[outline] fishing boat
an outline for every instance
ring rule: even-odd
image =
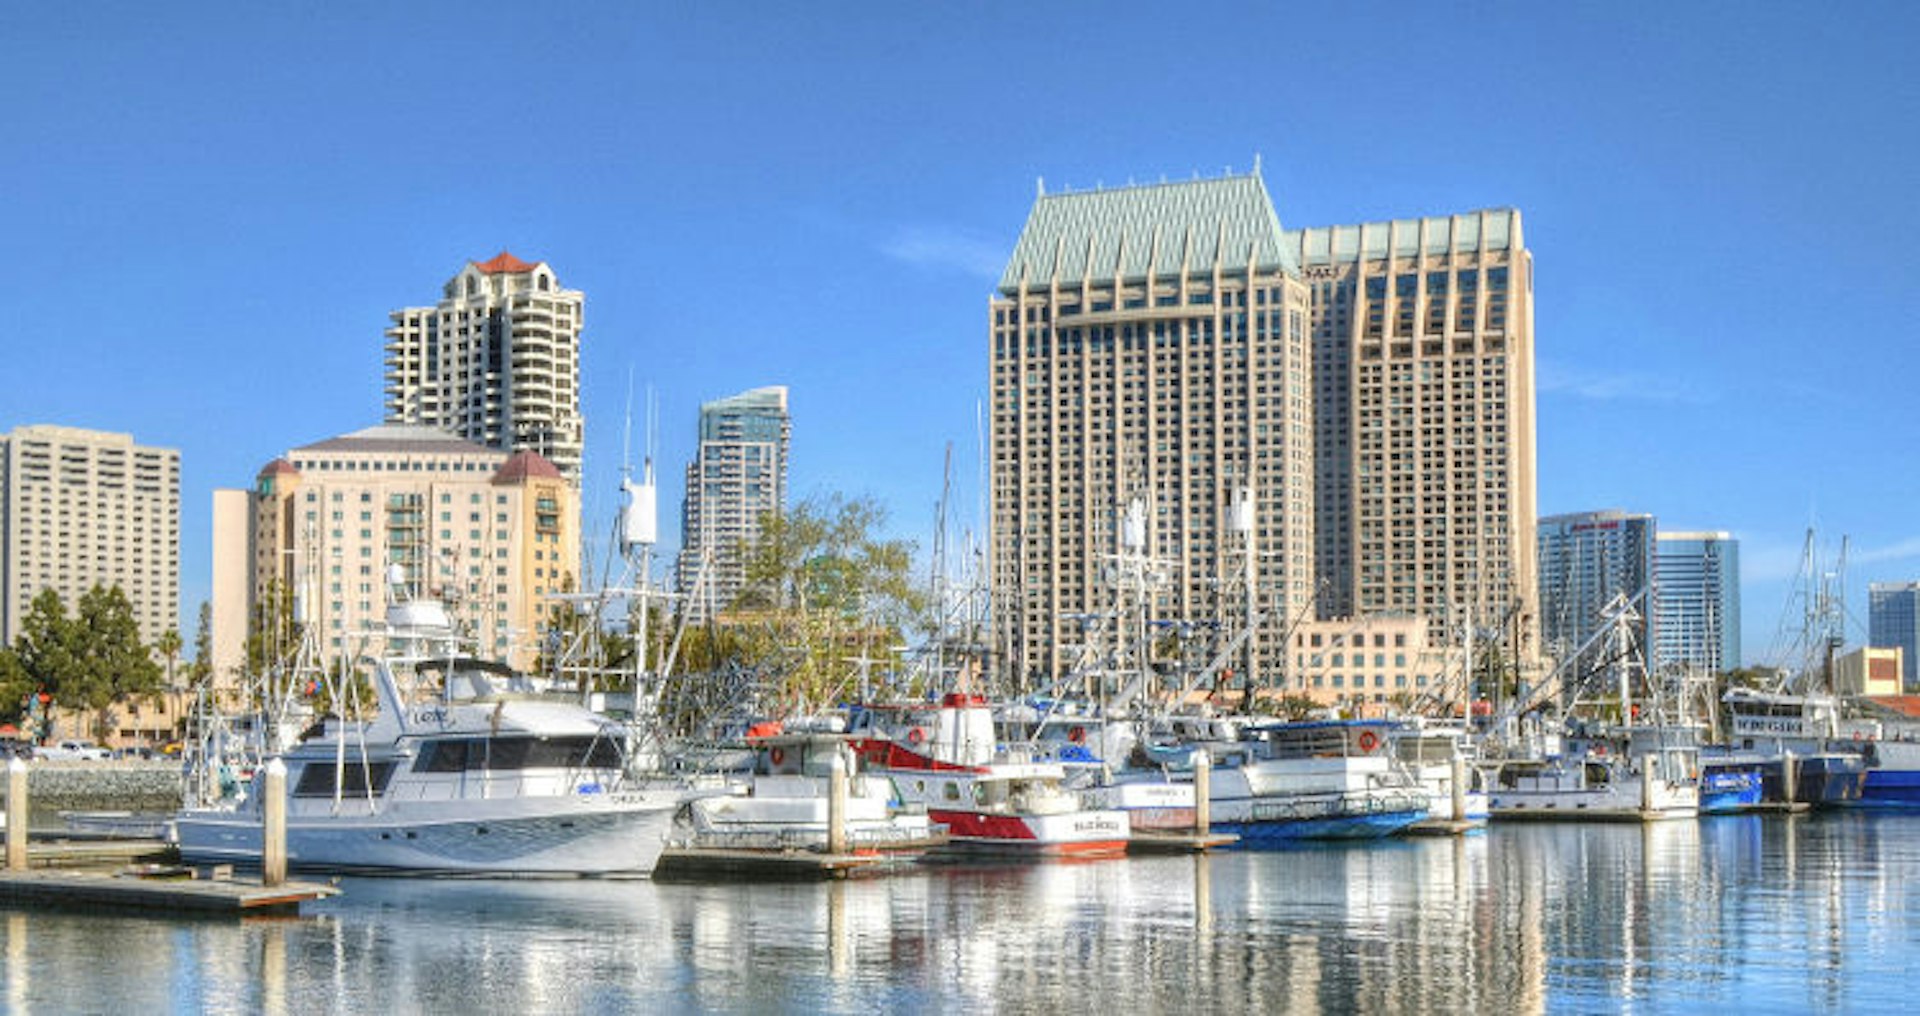
[[[852,711],[848,727],[850,743],[869,771],[889,777],[902,803],[923,807],[932,821],[947,826],[950,846],[970,851],[1030,856],[1106,856],[1124,853],[1129,839],[1129,819],[1117,810],[1088,807],[1079,794],[1066,788],[1067,771],[1057,762],[1027,760],[998,750],[990,706],[982,696],[950,692],[934,704],[863,706]]]
[[[1431,816],[1414,825],[1410,831],[1465,831],[1486,826],[1491,812],[1485,772],[1478,757],[1471,731],[1459,723],[1437,722],[1416,718],[1389,726],[1387,736],[1394,755],[1431,797]]]
[[[1867,755],[1873,744],[1864,735],[1858,743],[1843,735],[1838,700],[1831,695],[1735,688],[1729,689],[1722,698],[1728,720],[1729,748],[1735,758],[1757,760],[1763,773],[1762,801],[1775,804],[1803,804],[1818,807],[1868,802],[1867,793],[1874,789],[1876,798],[1891,802],[1902,795],[1904,786],[1913,788],[1915,801],[1920,804],[1920,755],[1909,759],[1905,769],[1891,756]],[[1880,773],[1877,788],[1873,775]]]
[[[307,870],[513,876],[634,876],[647,874],[656,863],[686,791],[679,786],[646,781],[628,773],[628,728],[502,665],[466,655],[443,604],[429,600],[404,600],[388,608],[385,651],[369,669],[374,711],[363,718],[324,717],[281,757],[286,769],[286,844],[289,866]],[[189,863],[258,863],[262,855],[264,771],[255,775],[251,792],[225,806],[189,807],[173,823],[180,853]],[[343,681],[332,689],[335,703],[353,705],[352,684]]]
[[[884,854],[902,859],[947,843],[946,830],[931,820],[925,807],[899,802],[889,777],[855,772],[857,760],[842,736],[811,732],[770,732],[754,737],[754,768],[730,781],[724,793],[690,799],[677,815],[673,844],[692,848],[759,851],[828,850],[834,761],[837,755],[845,783],[844,811],[841,819],[846,851],[856,854]]]
[[[1233,745],[1209,747],[1219,753],[1209,775],[1209,803],[1213,830],[1239,836],[1241,846],[1258,847],[1300,840],[1377,838],[1392,835],[1428,817],[1433,802],[1430,794],[1394,756],[1389,742],[1389,722],[1373,720],[1329,720],[1262,724],[1246,727]]]
[[[1491,817],[1496,820],[1579,820],[1646,821],[1697,816],[1700,809],[1697,747],[1676,743],[1636,752],[1631,749],[1632,739],[1615,732],[1570,735],[1565,753],[1547,758],[1508,760],[1498,766],[1491,793]]]
[[[1766,763],[1758,758],[1728,754],[1711,756],[1703,752],[1701,759],[1701,771],[1699,793],[1699,813],[1703,815],[1736,813],[1751,810],[1761,805],[1764,799]]]

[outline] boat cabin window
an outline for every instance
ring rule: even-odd
[[[538,738],[438,739],[424,744],[414,767],[415,772],[502,771],[541,768],[578,769],[617,769],[622,763],[619,746],[607,738],[577,737],[539,739]]]
[[[336,791],[336,776],[339,791],[342,795],[361,796],[384,793],[395,768],[393,762],[378,762],[369,764],[358,761],[348,761],[341,765],[330,762],[313,762],[305,764],[294,787],[293,797],[333,797]]]
[[[414,667],[425,688],[440,686],[449,700],[475,699],[510,692],[528,690],[511,668],[496,662],[465,658],[450,661],[440,660],[423,661]]]

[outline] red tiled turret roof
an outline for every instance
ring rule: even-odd
[[[524,262],[504,250],[488,261],[474,263],[476,267],[485,274],[521,274],[530,272],[537,266],[532,263]]]
[[[286,458],[276,458],[261,469],[257,475],[259,477],[287,474],[298,474],[298,470]]]
[[[532,451],[522,450],[511,455],[492,478],[492,484],[499,485],[516,483],[531,479],[563,479],[562,474],[550,461]]]

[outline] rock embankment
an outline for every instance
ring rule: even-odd
[[[43,810],[111,810],[161,812],[179,809],[182,799],[182,771],[179,761],[65,762],[39,760],[29,764],[28,795],[36,812]]]

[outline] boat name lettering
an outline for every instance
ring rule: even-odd
[[[1768,719],[1755,718],[1739,718],[1735,724],[1736,731],[1740,733],[1791,734],[1801,733],[1803,726],[1802,721],[1796,718]]]
[[[412,711],[411,722],[419,724],[444,724],[447,719],[447,714],[445,709],[438,707],[420,707]]]

